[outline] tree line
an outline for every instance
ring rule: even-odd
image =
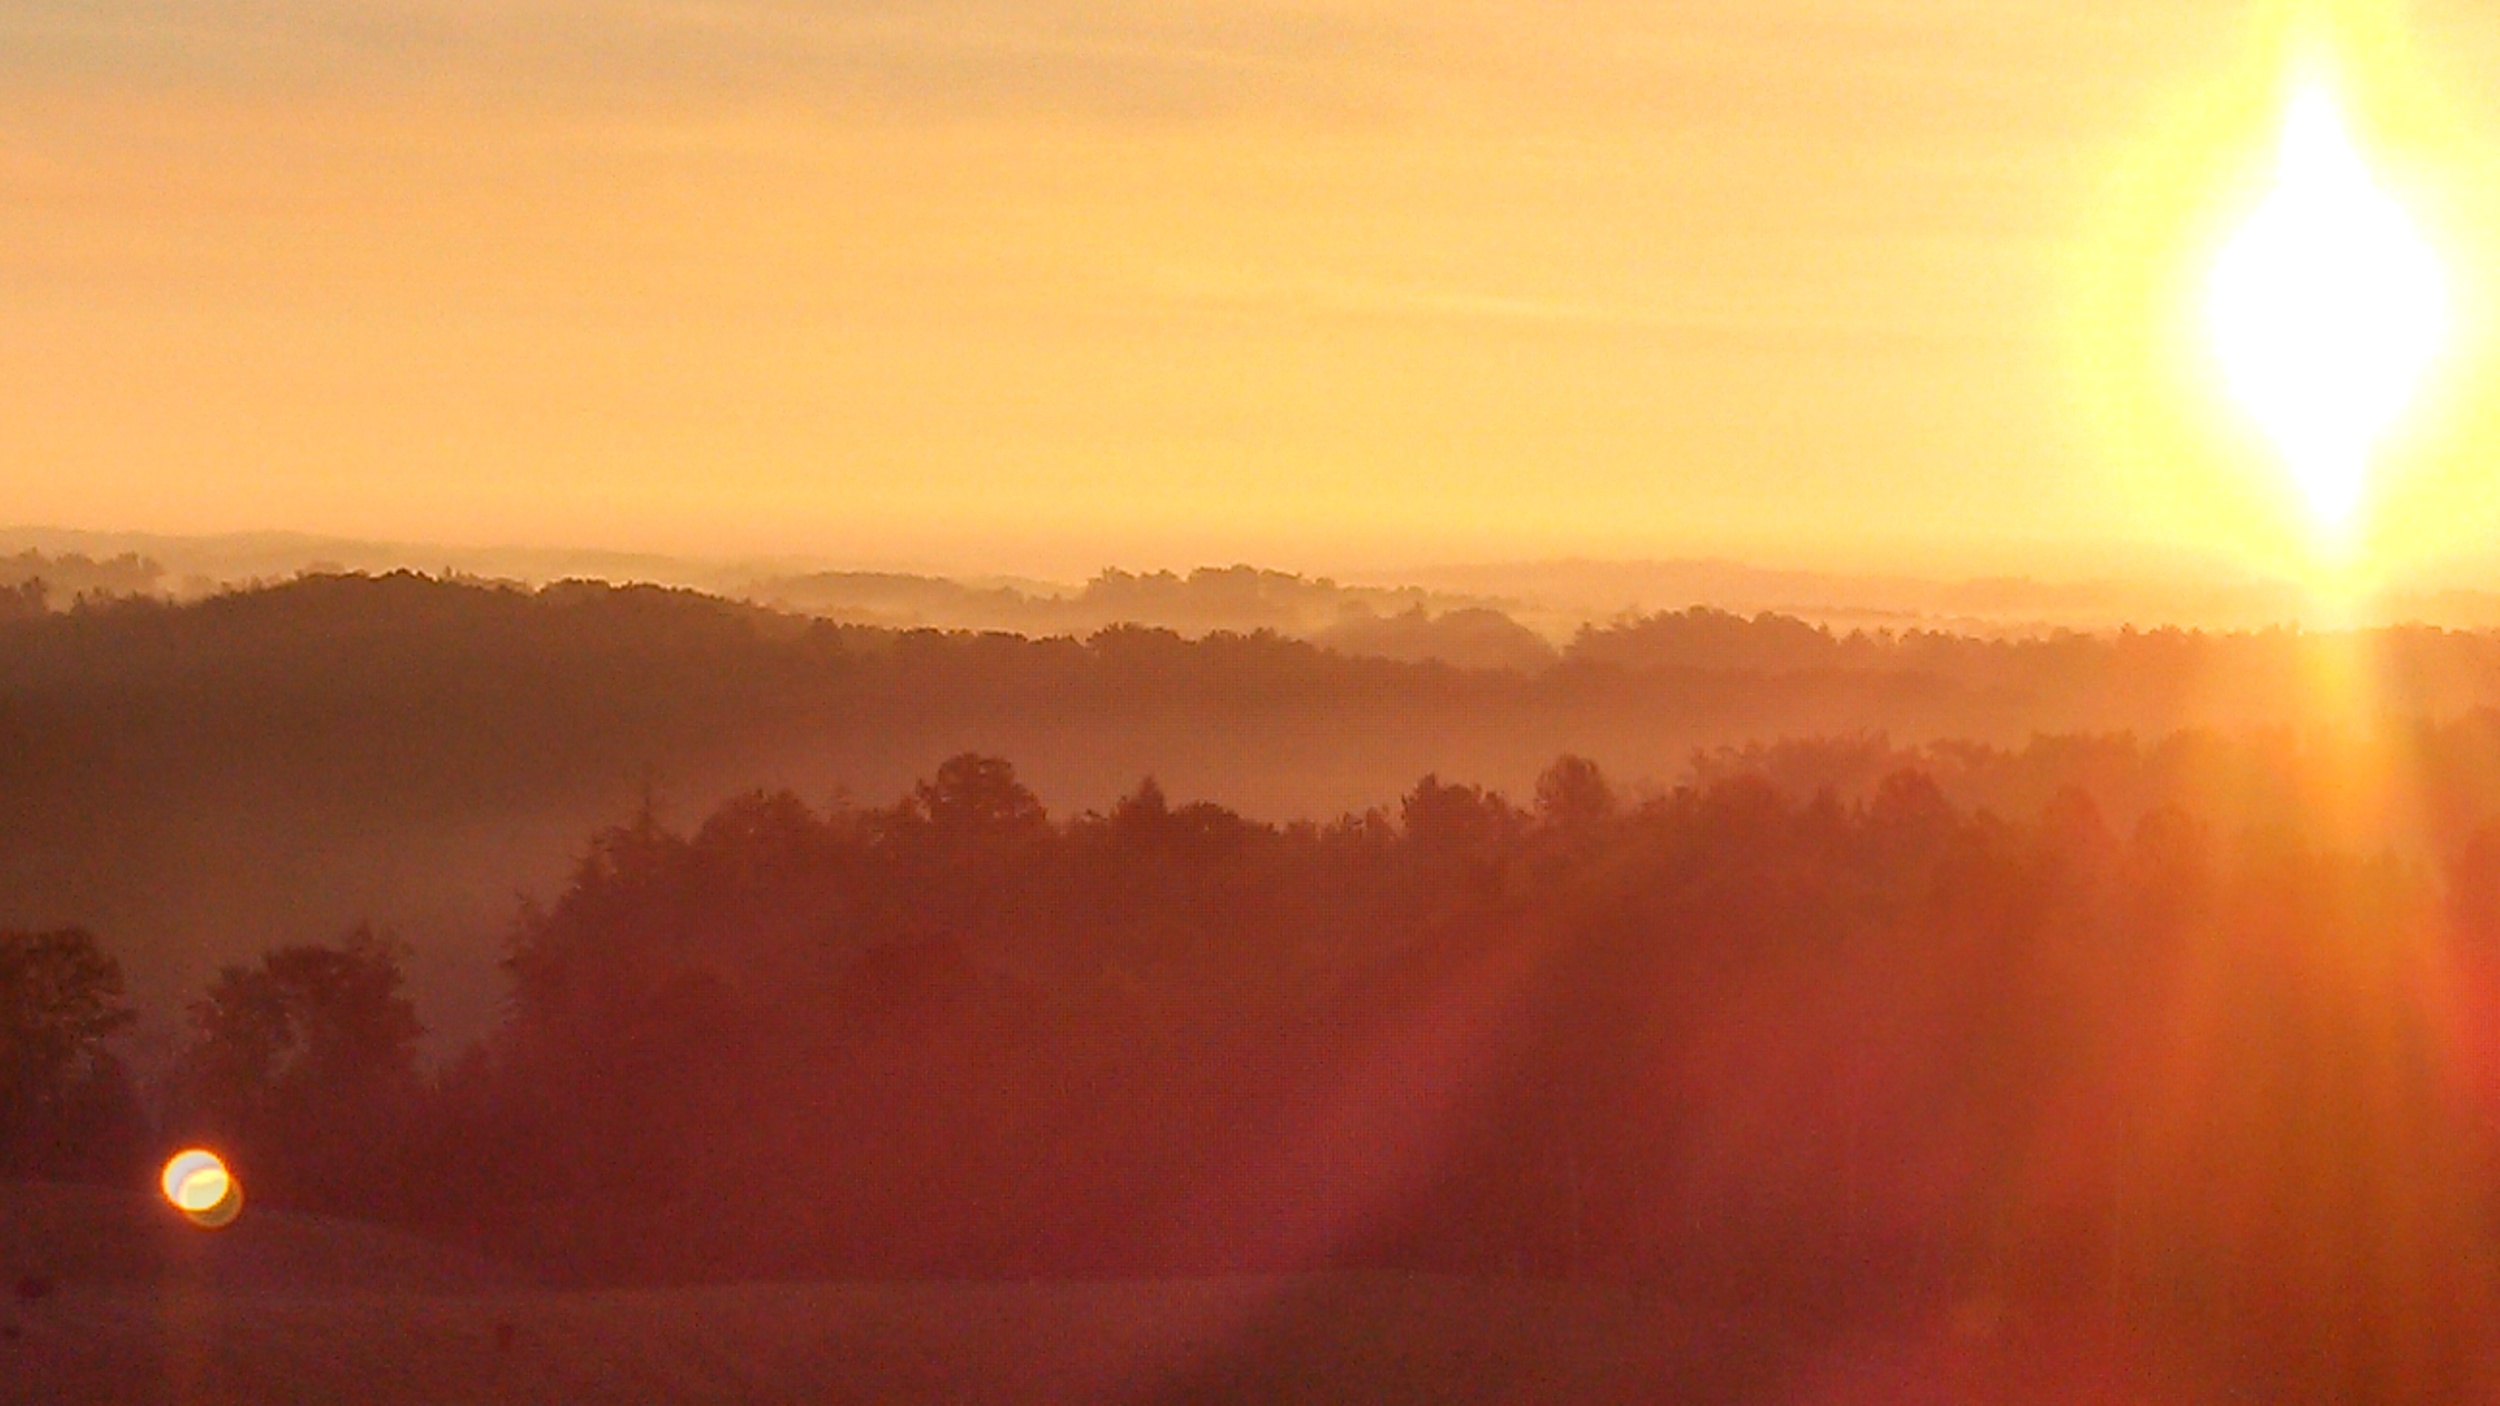
[[[368,932],[227,967],[197,999],[160,1107],[144,1112],[109,1051],[128,1015],[111,962],[84,933],[13,934],[0,943],[7,1163],[13,1172],[130,1177],[132,1156],[196,1137],[225,1148],[261,1205],[354,1213],[461,1240],[570,1281],[632,1283],[783,1276],[1081,1276],[1364,1267],[1627,1280],[1809,1319],[1905,1302],[2089,1304],[2173,1343],[2260,1345],[2201,1365],[2285,1400],[2394,1381],[2434,1398],[2465,1371],[2493,1255],[2493,996],[2500,993],[2500,831],[2484,830],[2441,870],[2327,848],[2286,830],[2219,836],[2176,807],[2115,830],[2078,790],[2019,820],[1955,805],[1925,771],[1894,770],[1853,798],[1736,770],[1633,799],[1584,758],[1551,764],[1526,800],[1427,776],[1390,807],[1323,822],[1263,823],[1141,783],[1108,809],[1054,819],[1003,758],[961,754],[885,807],[749,793],[679,830],[652,805],[593,837],[559,893],[522,908],[508,936],[506,1019],[460,1058],[423,1072],[398,947]]]

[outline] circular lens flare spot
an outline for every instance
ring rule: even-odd
[[[213,1204],[202,1210],[187,1210],[183,1213],[194,1225],[206,1229],[221,1229],[233,1223],[240,1215],[243,1205],[243,1191],[240,1181],[228,1177],[223,1195]]]
[[[2402,411],[2447,340],[2449,292],[2441,262],[2398,203],[2377,184],[2327,85],[2315,82],[2298,89],[2286,111],[2274,189],[2223,251],[2213,269],[2205,312],[2229,390],[2276,442],[2320,526],[2339,535],[2347,532],[2366,498],[2371,447]]]
[[[242,1199],[240,1183],[216,1154],[198,1148],[178,1153],[165,1166],[160,1181],[166,1200],[196,1224],[215,1229],[231,1223],[239,1215]]]

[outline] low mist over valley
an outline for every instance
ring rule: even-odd
[[[2491,807],[2490,744],[2500,695],[2500,635],[2410,628],[2348,634],[2145,632],[1987,637],[1932,631],[1863,631],[1702,607],[1586,625],[1557,644],[1480,651],[1511,662],[1463,667],[1378,641],[1413,616],[1377,615],[1300,640],[1250,623],[1278,593],[1331,600],[1328,587],[1253,572],[1126,580],[1139,596],[1201,603],[1193,634],[1130,624],[1043,635],[850,625],[683,589],[568,582],[535,588],[404,574],[311,575],[177,603],[141,595],[20,613],[0,628],[1,925],[93,927],[124,955],[157,1024],[217,963],[371,922],[411,943],[420,1005],[446,1048],[483,1027],[496,1005],[492,972],[520,896],[549,893],[592,831],[648,804],[683,819],[756,788],[879,806],[963,752],[1005,757],[1057,817],[1104,810],[1151,776],[1170,794],[1278,823],[1391,809],[1428,775],[1523,797],[1558,754],[1589,757],[1629,795],[1657,795],[1733,770],[1760,770],[1794,794],[1860,795],[1899,765],[1923,767],[1958,801],[2026,815],[2069,783],[2094,794],[2117,824],[2183,796],[2226,831],[2275,822],[2311,788],[2332,788],[2341,751],[2404,746],[2433,756],[2434,826],[2390,834],[2400,848],[2430,856]],[[1473,629],[1473,606],[1415,623],[1414,634]],[[2348,800],[2308,821],[2361,833]],[[2377,681],[2367,696],[2329,683],[2361,668]]]

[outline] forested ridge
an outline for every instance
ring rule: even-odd
[[[1975,641],[1835,635],[1790,621],[1688,612],[1586,633],[1551,671],[1478,672],[1344,656],[1279,638],[1109,630],[1080,641],[849,629],[677,592],[338,577],[176,606],[97,602],[0,626],[0,705],[14,914],[0,940],[0,1155],[13,1173],[139,1184],[164,1145],[194,1138],[228,1149],[258,1205],[353,1214],[468,1245],[565,1282],[620,1284],[765,1277],[1082,1276],[1348,1267],[1641,1282],[1699,1304],[1817,1324],[1904,1302],[2096,1313],[2243,1353],[2191,1365],[2277,1396],[2299,1382],[2460,1380],[2492,1260],[2500,905],[2500,715],[2478,705],[2491,639],[2429,632]],[[431,935],[325,881],[328,866],[387,851],[396,894],[461,880],[439,833],[553,798],[534,839],[554,855],[479,918],[469,1021],[448,1028],[424,982]],[[1990,718],[2213,702],[2212,668],[2274,681],[2283,710],[2343,699],[2341,723],[2221,714],[2180,730],[2002,733]],[[1443,756],[1356,805],[1258,813],[1155,764],[1255,769],[1274,757],[1352,787],[1417,754]],[[1673,765],[1632,773],[1568,741],[1676,737]],[[1003,744],[913,758],[966,737],[1043,745],[1048,788]],[[205,940],[193,896],[261,915]],[[1525,775],[1465,764],[1545,746]],[[832,739],[814,771],[791,781],[791,749]],[[184,876],[153,865],[183,854],[226,859]]]
[[[1261,819],[1327,818],[1384,804],[1430,772],[1521,794],[1557,753],[1592,757],[1630,794],[1696,778],[1695,760],[1777,748],[1763,765],[1801,794],[1827,783],[1854,797],[1895,766],[1920,765],[1960,804],[2027,813],[2068,783],[2083,787],[2122,827],[2151,806],[2188,799],[2226,834],[2313,792],[2344,732],[2421,757],[2442,833],[2399,839],[2428,858],[2492,810],[2500,636],[2415,629],[2349,635],[2146,633],[2002,640],[1930,632],[1838,633],[1784,617],[1690,610],[1585,630],[1544,670],[1469,670],[1346,654],[1271,635],[1108,628],[1081,639],[851,628],[686,591],[574,581],[537,590],[406,574],[313,576],[182,604],[102,597],[0,623],[0,924],[36,929],[81,923],[111,937],[151,1011],[173,1007],[224,961],[372,921],[413,947],[412,979],[436,1029],[464,1041],[492,1021],[494,944],[515,892],[549,892],[584,834],[653,794],[690,815],[753,786],[865,801],[898,794],[952,754],[1013,756],[1027,784],[1063,814],[1106,807],[1144,776]],[[2369,695],[2322,686],[2339,674],[2369,679]]]

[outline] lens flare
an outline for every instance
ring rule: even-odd
[[[2286,112],[2273,191],[2221,254],[2212,272],[2206,315],[2231,393],[2275,440],[2320,526],[2339,538],[2348,533],[2367,496],[2369,452],[2414,394],[2447,339],[2449,292],[2441,261],[2397,201],[2378,186],[2327,85],[2313,82],[2297,90]]]
[[[231,1223],[241,1214],[242,1186],[216,1154],[202,1149],[192,1149],[179,1153],[165,1165],[160,1181],[166,1200],[194,1224],[207,1228],[220,1228]]]
[[[243,1205],[243,1193],[240,1181],[228,1177],[223,1193],[216,1202],[202,1210],[185,1210],[184,1215],[196,1226],[206,1229],[221,1229],[231,1224],[240,1216]]]

